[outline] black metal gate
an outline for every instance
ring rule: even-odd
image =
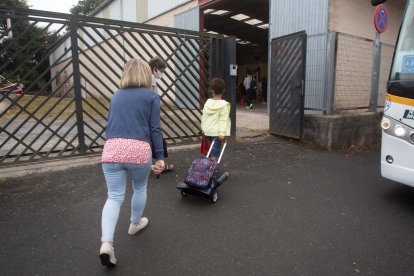
[[[302,134],[303,125],[305,81],[306,67],[306,46],[307,36],[305,32],[300,32],[285,36],[273,39],[271,45],[272,56],[271,67],[270,99],[269,124],[269,132],[275,134],[300,139]]]
[[[206,98],[209,81],[213,75],[222,75],[219,65],[223,57],[223,36],[128,22],[6,7],[0,7],[1,30],[0,39],[0,165],[12,162],[31,161],[48,158],[82,155],[100,152],[103,146],[107,114],[111,95],[117,89],[123,67],[129,59],[137,57],[147,60],[154,56],[160,56],[167,61],[168,67],[162,80],[158,83],[161,100],[161,120],[164,136],[168,144],[198,143],[200,136],[201,108]],[[20,89],[21,85],[25,86],[22,94]]]

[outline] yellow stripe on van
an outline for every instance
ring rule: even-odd
[[[410,106],[414,106],[414,99],[411,99],[397,96],[389,94],[387,94],[386,99],[388,99],[392,102],[401,104]]]

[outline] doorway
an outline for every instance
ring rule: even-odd
[[[200,5],[200,31],[204,31],[208,33],[228,35],[236,37],[236,61],[238,68],[235,87],[237,106],[237,129],[242,128],[249,129],[253,132],[258,129],[268,131],[269,119],[267,111],[267,95],[263,92],[267,92],[268,76],[269,30],[269,0],[247,0],[243,1],[235,0],[215,0]],[[246,109],[245,95],[239,88],[247,73],[249,73],[256,77],[257,88],[253,97],[253,109]],[[266,87],[262,87],[264,83]]]

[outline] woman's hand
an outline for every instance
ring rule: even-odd
[[[155,164],[155,167],[153,172],[156,174],[161,174],[165,169],[165,164],[164,160],[157,160]]]
[[[219,137],[218,135],[218,139],[221,141],[224,141],[225,139],[225,137],[220,135]]]

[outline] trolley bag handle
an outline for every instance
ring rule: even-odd
[[[227,140],[226,138],[224,141],[224,145],[222,147],[219,158],[217,162],[218,163],[220,163],[220,161],[224,152],[225,146],[226,148]],[[215,141],[217,138],[213,140],[211,144],[208,152],[206,156],[207,158],[209,157],[213,146]]]

